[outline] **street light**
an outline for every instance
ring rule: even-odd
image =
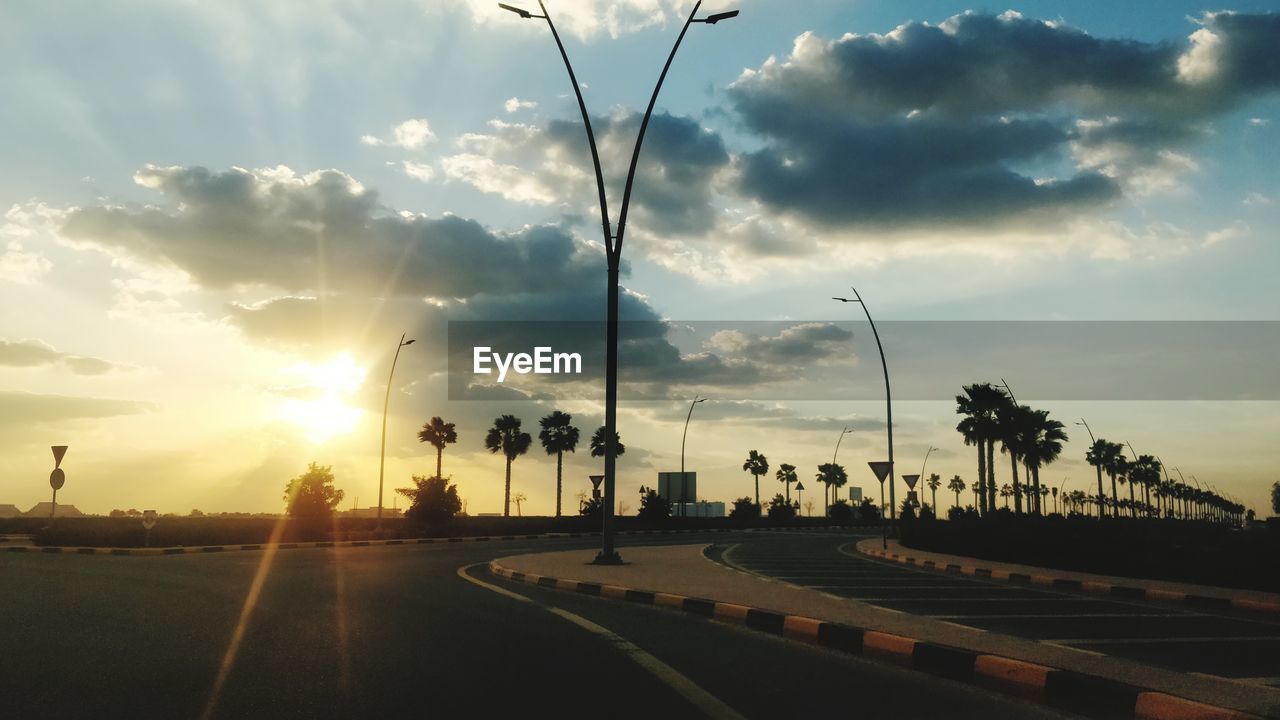
[[[385,463],[385,451],[386,431],[390,392],[395,369],[399,353],[402,348],[415,343],[414,339],[405,340],[405,334],[402,334],[397,347],[389,375],[384,402],[384,414],[382,423],[379,480],[378,508],[377,513],[377,528],[381,530],[382,524],[383,498],[383,486]]]
[[[598,564],[621,564],[621,558],[614,548],[614,520],[616,448],[616,417],[617,395],[619,276],[626,224],[635,175],[644,137],[660,91],[675,56],[691,23],[700,22],[711,25],[736,16],[738,11],[722,12],[700,19],[695,17],[701,5],[701,0],[695,4],[680,32],[660,74],[641,122],[631,158],[615,234],[610,221],[603,174],[593,130],[580,87],[564,46],[543,1],[539,0],[541,16],[502,2],[498,6],[525,19],[537,18],[545,19],[558,48],[574,91],[587,136],[596,178],[603,237],[607,258],[608,289],[607,304],[605,413],[605,472],[602,517],[602,548],[594,562]]]
[[[706,401],[708,398],[699,398],[695,393],[695,399],[691,402],[687,416],[682,437],[681,456],[681,516],[687,516],[687,511],[685,506],[687,502],[687,480],[684,474],[685,470],[685,447],[687,436],[687,432],[692,413],[695,405]]]
[[[837,440],[833,454],[832,465],[835,465],[837,461],[837,457],[839,448],[844,436],[848,434],[852,434],[856,430],[845,426]],[[824,504],[827,504],[827,491],[824,489]]]
[[[890,503],[889,510],[889,519],[891,523],[895,520],[895,509],[896,501],[894,483],[894,454],[893,450],[891,388],[883,348],[874,322],[865,303],[856,288],[850,287],[856,298],[850,299],[839,297],[831,298],[844,303],[855,302],[861,305],[872,329],[882,363],[886,394],[887,440],[889,470],[888,475]]]
[[[1096,439],[1093,434],[1087,422],[1083,418],[1079,418],[1079,420],[1074,424],[1080,425],[1085,427],[1091,439],[1092,443],[1096,444]]]
[[[922,463],[922,468],[920,476],[921,478],[925,477],[924,473],[928,458],[930,454],[934,451],[940,449],[933,446],[930,446],[926,454]]]

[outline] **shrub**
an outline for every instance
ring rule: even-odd
[[[784,498],[782,494],[777,494],[769,503],[767,514],[768,518],[775,521],[786,521],[795,517],[797,508]]]
[[[749,497],[742,497],[733,501],[733,509],[729,512],[729,517],[738,520],[751,520],[759,518],[761,514],[761,508]]]
[[[444,478],[436,476],[424,477],[414,475],[412,479],[414,487],[397,489],[397,493],[409,499],[411,503],[404,516],[410,521],[417,524],[430,524],[448,521],[461,512],[462,504],[457,492],[456,485],[450,483]]]
[[[640,486],[640,506],[637,512],[637,517],[646,520],[653,521],[664,520],[670,517],[671,511],[671,503],[668,499],[664,498],[651,488]]]
[[[872,524],[881,522],[881,514],[879,509],[871,499],[865,498],[857,509],[857,521],[861,524]]]
[[[853,523],[853,509],[845,499],[838,499],[828,507],[828,516],[833,523],[844,525]]]
[[[323,536],[332,518],[334,510],[344,497],[344,492],[333,487],[334,477],[330,467],[311,463],[306,473],[290,480],[286,486],[284,496],[287,506],[287,515],[297,520],[303,536]]]
[[[593,497],[584,502],[580,510],[580,515],[587,517],[598,519],[602,517],[603,502],[601,498]]]

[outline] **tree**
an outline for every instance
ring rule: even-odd
[[[759,477],[766,474],[769,469],[769,464],[766,456],[753,449],[749,453],[749,455],[743,465],[743,470],[751,473],[755,481],[755,503],[759,506]]]
[[[994,442],[998,434],[997,412],[1011,402],[1004,391],[989,383],[979,383],[961,388],[965,394],[956,396],[957,413],[966,416],[956,428],[964,436],[966,445],[976,445],[978,453],[979,488],[989,488],[979,499],[979,511],[983,513],[993,510],[995,505]]]
[[[937,508],[936,493],[937,489],[941,486],[941,480],[940,476],[933,472],[926,480],[926,485],[931,489],[931,506]]]
[[[1069,440],[1062,422],[1050,418],[1047,410],[1032,410],[1026,418],[1023,441],[1023,459],[1030,474],[1036,514],[1043,514],[1042,501],[1046,493],[1039,480],[1039,468],[1057,461],[1063,448],[1063,443]]]
[[[1031,437],[1034,433],[1035,413],[1029,406],[1008,403],[997,411],[999,438],[1002,444],[1001,451],[1008,454],[1010,458],[1014,504],[1014,513],[1023,513],[1022,498],[1024,493],[1018,474],[1018,466],[1030,449]]]
[[[838,498],[831,503],[828,509],[828,516],[833,523],[844,525],[853,523],[853,509],[847,501],[841,498]]]
[[[1014,489],[1010,484],[1006,483],[999,489],[1000,497],[1004,498],[1005,502],[1004,507],[1008,510],[1009,502],[1009,498],[1014,494]]]
[[[668,519],[671,513],[671,502],[660,495],[654,490],[642,485],[639,491],[640,497],[640,504],[636,517],[650,521],[658,521]]]
[[[818,471],[815,478],[826,486],[826,495],[824,495],[824,499],[836,488],[841,487],[847,483],[848,478],[845,469],[840,464],[825,463],[818,466]]]
[[[1088,464],[1095,467],[1097,475],[1097,506],[1099,519],[1104,517],[1104,504],[1102,500],[1104,496],[1104,491],[1102,477],[1104,468],[1111,462],[1110,456],[1113,444],[1103,439],[1097,438],[1086,452],[1086,460]]]
[[[556,455],[556,488],[555,517],[561,517],[562,478],[563,456],[565,452],[575,453],[579,438],[579,430],[572,423],[571,414],[556,410],[540,420],[541,430],[539,434],[540,442],[548,455]]]
[[[511,494],[511,465],[514,460],[528,451],[533,438],[527,433],[521,431],[521,420],[512,415],[503,415],[495,419],[494,426],[489,429],[485,439],[485,446],[492,454],[500,452],[505,456],[506,464],[504,502],[504,517],[509,517]]]
[[[786,493],[785,498],[789,504],[790,501],[789,491],[791,483],[798,482],[798,477],[795,466],[788,464],[782,463],[776,473],[777,480],[784,483]]]
[[[605,444],[606,432],[605,426],[601,426],[594,432],[590,442],[590,451],[591,457],[604,457],[606,452]],[[625,452],[625,447],[620,439],[620,433],[615,431],[615,437],[614,441],[615,449],[615,457],[621,457]]]
[[[522,503],[527,500],[527,496],[522,491],[518,491],[511,496],[511,501],[514,502],[517,508],[517,512],[518,516],[522,516]]]
[[[964,481],[959,475],[955,475],[948,483],[948,490],[952,491],[955,495],[955,503],[954,507],[959,508],[960,498],[960,493],[966,489],[966,485]]]
[[[777,494],[769,503],[767,515],[770,519],[779,521],[793,519],[796,513],[796,510],[789,500],[781,494]]]
[[[729,517],[734,519],[747,520],[758,518],[761,512],[761,507],[757,504],[749,497],[743,497],[734,500],[732,510],[730,510]]]
[[[429,443],[437,449],[437,464],[435,477],[442,477],[442,455],[444,447],[448,444],[456,443],[458,438],[454,423],[446,423],[440,416],[434,416],[426,423],[418,433],[419,442]]]
[[[580,515],[587,517],[600,517],[602,513],[603,503],[602,498],[592,497],[581,504]]]
[[[345,493],[333,486],[335,479],[330,466],[322,466],[312,461],[305,473],[289,481],[286,485],[283,498],[286,502],[287,515],[298,520],[305,534],[316,534],[321,532],[331,519],[335,508],[340,504]]]
[[[409,499],[410,505],[405,514],[406,519],[417,524],[429,524],[447,521],[462,511],[462,503],[458,495],[456,485],[451,484],[444,478],[438,476],[426,477],[414,475],[412,479],[414,487],[398,488],[395,492]]]
[[[1272,511],[1280,516],[1280,481],[1278,481],[1273,483],[1271,490],[1271,499]]]

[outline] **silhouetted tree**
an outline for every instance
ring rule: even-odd
[[[1271,497],[1272,511],[1280,516],[1280,481],[1274,482],[1271,488]]]
[[[502,452],[506,461],[504,501],[504,517],[509,517],[511,478],[511,465],[517,457],[526,453],[532,442],[532,437],[527,433],[521,431],[521,420],[512,415],[503,415],[495,419],[494,426],[489,429],[485,439],[485,447],[492,453]]]
[[[286,485],[283,498],[286,502],[287,515],[299,521],[299,525],[305,535],[320,533],[331,519],[335,508],[339,505],[345,493],[333,486],[335,479],[330,466],[322,466],[314,462],[309,464],[307,472],[289,481]]]
[[[960,498],[960,493],[966,489],[966,485],[963,479],[958,475],[954,475],[952,479],[948,481],[948,490],[952,491],[955,495],[955,503],[954,507],[959,508]]]
[[[967,445],[976,445],[978,452],[978,488],[991,488],[979,498],[979,511],[984,513],[995,508],[994,444],[999,434],[997,411],[1011,403],[1004,391],[989,383],[979,383],[962,388],[965,394],[956,396],[957,407],[955,412],[967,416],[957,426],[957,430],[962,434]]]
[[[516,504],[518,516],[522,516],[522,503],[527,500],[527,496],[522,492],[518,491],[512,495],[512,501]]]
[[[561,517],[562,478],[563,456],[565,452],[575,453],[579,438],[579,430],[572,424],[572,415],[558,410],[540,419],[541,430],[539,434],[540,442],[548,455],[557,455],[555,517]]]
[[[668,519],[671,513],[671,502],[661,496],[654,490],[642,485],[639,491],[640,497],[640,504],[636,517],[650,521],[656,521]]]
[[[770,501],[767,512],[767,516],[772,520],[782,521],[791,519],[796,515],[796,510],[789,500],[781,494],[776,494],[774,498]]]
[[[936,507],[936,491],[941,485],[941,479],[939,475],[933,472],[925,481],[931,492],[931,502],[933,507]]]
[[[741,520],[748,520],[758,518],[761,513],[761,507],[757,504],[749,497],[742,497],[733,501],[733,507],[729,514],[730,518]]]
[[[605,426],[601,426],[593,433],[590,443],[590,453],[592,457],[604,457],[606,452],[605,444],[606,432]],[[625,452],[625,447],[620,439],[620,433],[615,430],[615,457],[621,457]]]
[[[826,486],[828,494],[847,483],[848,477],[846,472],[842,465],[831,463],[825,463],[818,466],[818,471],[815,478]]]
[[[785,498],[790,504],[790,498],[789,494],[790,484],[798,481],[798,477],[795,466],[789,464],[783,463],[776,472],[776,476],[777,480],[784,483],[785,489]]]
[[[458,438],[454,423],[446,423],[440,416],[434,416],[426,423],[418,433],[419,441],[429,443],[437,449],[437,458],[436,477],[442,477],[442,455],[444,447],[448,444],[456,443]]]
[[[749,455],[743,465],[743,470],[751,473],[755,482],[755,503],[759,506],[759,477],[766,474],[769,469],[769,464],[766,456],[753,449],[749,453]]]
[[[449,484],[447,480],[438,476],[424,477],[415,475],[411,478],[415,486],[407,488],[398,488],[396,492],[410,500],[410,506],[405,512],[405,517],[411,522],[425,524],[442,522],[450,519],[462,511],[462,502],[458,495],[456,485]]]
[[[838,498],[829,505],[827,513],[830,520],[834,523],[842,525],[851,524],[853,521],[853,509],[847,501],[842,498]]]

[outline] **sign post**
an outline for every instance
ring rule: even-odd
[[[908,501],[913,505],[918,506],[917,494],[915,491],[915,484],[919,481],[920,475],[903,475],[902,478],[907,485],[909,490],[908,495]]]
[[[592,498],[597,500],[601,498],[601,493],[600,488],[605,476],[603,475],[588,475],[593,485]]]
[[[881,505],[882,545],[882,549],[887,549],[887,535],[886,514],[884,511],[884,483],[886,478],[890,475],[893,465],[891,461],[870,461],[868,465],[879,482],[881,487]]]
[[[52,522],[56,513],[56,499],[57,491],[62,488],[65,483],[66,476],[64,471],[60,468],[60,464],[69,446],[50,446],[55,460],[55,467],[50,476],[49,481],[53,492],[51,505],[50,520]]]
[[[149,547],[151,531],[156,524],[157,520],[157,512],[154,510],[144,510],[141,523],[146,532],[145,547]]]

